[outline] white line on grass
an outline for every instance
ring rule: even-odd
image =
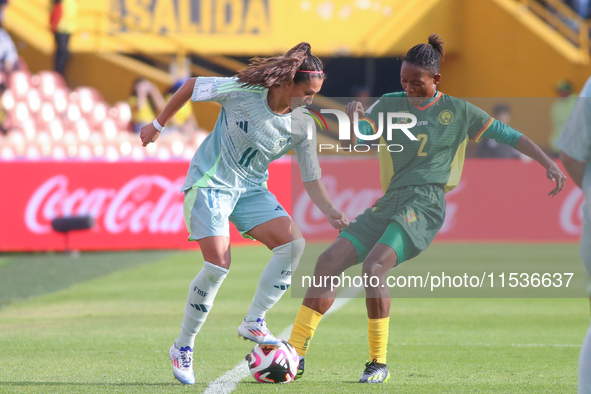
[[[246,377],[250,374],[246,360],[241,360],[233,369],[228,371],[223,375],[208,385],[203,394],[229,394],[236,389],[238,382]],[[324,317],[333,313],[349,302],[351,298],[355,298],[364,288],[348,288],[339,296],[348,298],[337,298],[334,302],[332,306],[324,315]],[[279,336],[279,338],[286,338],[290,335],[293,324],[283,330]]]

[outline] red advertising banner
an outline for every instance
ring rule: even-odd
[[[461,182],[454,190],[446,194],[447,207],[445,222],[435,241],[474,242],[566,242],[577,241],[580,235],[584,200],[583,192],[569,180],[561,193],[553,199],[547,195],[556,185],[547,179],[545,170],[536,161],[528,161],[500,159],[468,159],[465,164]],[[376,159],[363,160],[326,160],[321,163],[324,182],[332,199],[352,220],[383,195],[379,180],[379,165]],[[333,240],[337,233],[329,226],[320,211],[314,207],[299,183],[293,182],[293,219],[298,224],[307,240]]]
[[[182,208],[183,194],[179,192],[188,168],[188,162],[13,162],[0,162],[0,251],[30,251],[63,250],[65,238],[51,229],[52,218],[75,215],[92,215],[97,225],[91,230],[71,232],[70,248],[80,250],[112,250],[158,248],[174,248],[185,249],[197,247],[196,243],[188,242]],[[581,229],[583,194],[571,181],[555,199],[546,195],[554,186],[545,176],[545,170],[537,163],[514,160],[475,160],[467,160],[460,185],[447,195],[447,214],[445,224],[435,241],[522,242],[561,242],[578,240]],[[322,159],[323,180],[335,204],[348,214],[351,220],[382,195],[377,159],[344,160],[340,159]],[[292,216],[308,241],[332,241],[337,234],[327,223],[324,217],[308,198],[296,169],[288,158],[271,164],[269,188]],[[231,237],[233,243],[251,242],[244,240],[233,227]]]
[[[89,215],[95,218],[95,227],[91,230],[70,232],[69,247],[75,250],[114,250],[160,248],[190,249],[198,247],[197,242],[187,242],[188,233],[183,218],[183,195],[180,191],[189,166],[189,162],[118,162],[114,163],[94,162],[0,162],[0,251],[32,251],[63,250],[65,244],[64,235],[52,231],[51,222],[52,218],[77,215]],[[279,164],[274,167],[269,189],[289,208],[290,202],[290,190],[281,185],[289,186],[290,172],[288,158],[283,165]],[[253,242],[245,240],[231,225],[231,235],[233,242]],[[272,181],[276,179],[285,179],[284,183]]]

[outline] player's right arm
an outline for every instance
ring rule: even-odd
[[[351,139],[348,141],[341,141],[342,148],[348,148],[355,145],[364,143],[364,141],[358,138],[354,131],[354,114],[357,113],[358,119],[357,128],[361,135],[371,135],[376,134],[377,130],[376,122],[378,122],[378,115],[381,110],[382,112],[383,100],[379,99],[366,110],[364,110],[362,103],[355,101],[348,103],[346,107],[346,113],[350,120],[351,134]]]
[[[243,86],[236,78],[206,77],[200,77],[187,80],[174,94],[156,119],[158,123],[164,127],[181,108],[191,99],[191,101],[214,101],[222,104],[229,99],[237,96],[246,91],[260,90],[260,88]],[[148,124],[142,128],[140,135],[143,146],[156,141],[160,133],[153,124]]]
[[[165,126],[172,118],[188,101],[192,96],[195,85],[196,78],[191,78],[184,83],[174,94],[164,108],[156,118],[156,119],[160,125]],[[160,131],[151,123],[142,127],[140,134],[140,138],[144,147],[148,145],[148,143],[156,141],[160,134]]]

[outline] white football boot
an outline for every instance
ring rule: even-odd
[[[188,384],[195,384],[195,381],[193,367],[193,350],[187,346],[179,349],[173,344],[169,350],[169,356],[173,366],[173,373],[176,379],[181,383],[185,385]]]
[[[277,347],[281,345],[281,340],[276,338],[267,328],[263,317],[256,320],[258,321],[251,322],[243,321],[238,328],[238,336],[242,337],[246,340],[249,340],[259,344]]]

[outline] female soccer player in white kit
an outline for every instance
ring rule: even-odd
[[[562,133],[556,142],[560,150],[560,157],[567,171],[577,186],[583,190],[585,201],[582,211],[582,228],[580,246],[580,254],[585,269],[588,294],[591,300],[591,78],[589,78],[580,93],[574,108]],[[578,394],[591,394],[591,321],[581,349],[579,361]]]
[[[307,193],[335,229],[341,229],[348,225],[348,218],[333,206],[326,190],[320,179],[321,174],[317,159],[315,140],[308,140],[305,110],[298,106],[309,104],[320,90],[324,79],[323,66],[320,60],[310,52],[310,44],[300,43],[282,56],[271,58],[254,58],[248,67],[239,72],[235,78],[194,78],[187,81],[175,94],[153,123],[142,128],[140,137],[144,146],[157,139],[162,128],[187,101],[215,101],[223,105],[213,131],[204,141],[193,158],[182,190],[185,194],[184,213],[190,240],[198,241],[205,260],[203,268],[191,283],[180,335],[169,351],[175,377],[183,384],[195,383],[192,362],[195,337],[206,319],[218,290],[228,272],[230,261],[229,221],[233,222],[241,233],[260,241],[273,251],[273,256],[263,272],[251,306],[238,331],[239,336],[261,344],[277,345],[281,342],[268,331],[264,319],[265,313],[279,300],[290,284],[291,272],[296,268],[305,246],[305,242],[300,231],[273,195],[266,188],[269,163],[291,150],[295,151]]]

